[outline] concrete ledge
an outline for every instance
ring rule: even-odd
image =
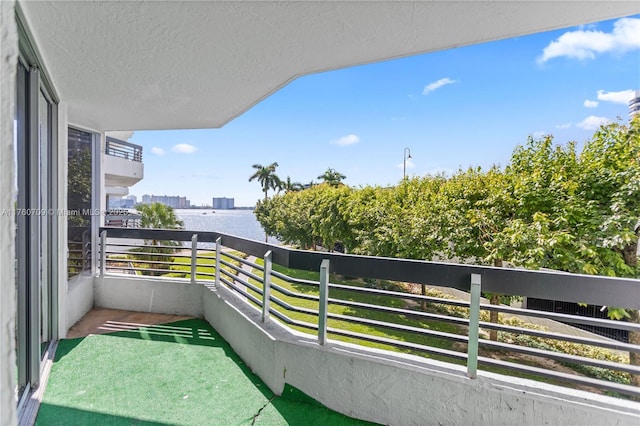
[[[373,349],[332,341],[327,346],[319,346],[314,339],[288,329],[273,321],[265,325],[260,322],[260,313],[226,288],[210,289],[203,286],[204,316],[275,393],[281,393],[285,383],[291,384],[330,408],[350,416],[385,424],[434,424],[538,425],[543,424],[579,425],[593,424],[634,425],[640,424],[640,404],[633,402],[528,380],[481,372],[475,380],[467,379],[463,367],[414,356]]]
[[[94,282],[94,306],[99,307],[134,311],[184,315],[189,315],[202,318],[203,314],[202,284],[194,284],[185,280],[148,277],[139,277],[128,275],[108,275],[104,277],[95,277]]]
[[[94,302],[94,278],[89,272],[84,272],[69,279],[66,300],[66,326],[65,331],[67,331],[88,312],[93,308]]]

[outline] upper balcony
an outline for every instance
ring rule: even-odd
[[[107,136],[104,154],[104,161],[105,187],[123,187],[127,188],[132,186],[144,178],[144,166],[142,160],[142,146]]]
[[[488,304],[481,299],[482,292],[640,309],[640,280],[385,258],[294,250],[213,232],[111,228],[101,228],[100,273],[85,284],[71,288],[66,296],[69,325],[93,307],[191,316],[204,319],[203,336],[169,327],[139,332],[145,340],[155,340],[154,334],[186,333],[175,338],[176,343],[214,335],[204,328],[208,323],[262,382],[271,399],[293,387],[329,408],[350,417],[387,424],[637,424],[640,420],[640,389],[633,382],[640,374],[640,366],[631,360],[640,352],[635,336],[629,343],[612,340],[576,328],[578,324],[624,330],[637,337],[640,324]],[[217,401],[220,383],[210,374],[201,384],[210,387],[210,401]],[[468,297],[453,298],[423,287],[437,286],[459,291]],[[491,320],[489,312],[499,312],[498,321]],[[164,352],[156,347],[153,354],[155,360]],[[499,338],[492,340],[489,331],[496,330]],[[133,349],[143,360],[145,350]],[[166,403],[178,409],[182,401]],[[118,331],[113,322],[104,326]],[[150,384],[147,393],[158,392]],[[121,393],[116,386],[108,392]]]

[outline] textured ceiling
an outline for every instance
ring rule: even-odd
[[[298,76],[326,70],[487,41],[640,13],[640,1],[538,1],[298,2],[169,2],[25,1],[21,6],[48,72],[61,98],[68,102],[70,122],[100,130],[128,130],[220,127]]]

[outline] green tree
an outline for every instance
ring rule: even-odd
[[[134,256],[134,260],[148,262],[142,264],[148,269],[170,269],[168,264],[174,261],[174,257],[167,257],[166,255],[175,253],[176,247],[180,246],[180,242],[165,240],[146,240],[143,247],[136,251],[141,253]],[[161,203],[139,204],[137,209],[141,216],[141,227],[155,229],[181,229],[184,223],[178,219],[172,207],[166,205]],[[149,271],[151,275],[158,275],[163,272],[158,271]]]
[[[289,176],[287,176],[286,180],[282,182],[281,189],[285,190],[287,192],[293,192],[302,190],[304,188],[302,184],[298,182],[293,182]]]
[[[264,194],[265,201],[268,197],[268,190],[271,189],[275,190],[282,187],[282,182],[279,177],[275,173],[277,167],[279,163],[275,162],[267,166],[257,164],[251,165],[256,170],[253,175],[249,178],[249,182],[253,181],[254,179],[258,181],[262,187]]]
[[[178,219],[173,208],[164,204],[155,202],[157,203],[145,204],[141,204],[136,207],[141,216],[141,227],[145,228],[160,229],[181,229],[183,226],[183,222]]]
[[[342,182],[342,180],[346,179],[346,176],[332,168],[328,168],[323,174],[317,177],[319,179],[328,184],[332,186],[339,186]]]

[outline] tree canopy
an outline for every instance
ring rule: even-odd
[[[303,191],[280,194],[257,204],[256,211],[258,219],[268,233],[287,243],[309,248],[316,241],[329,248],[339,240],[350,253],[422,259],[448,259],[485,264],[501,262],[533,268],[548,268],[577,273],[638,277],[636,250],[638,239],[635,229],[640,212],[640,116],[628,124],[612,123],[601,126],[579,151],[575,142],[556,146],[551,136],[529,138],[526,144],[516,147],[508,164],[503,168],[459,170],[451,176],[438,175],[404,180],[394,187],[365,187],[356,189],[332,185],[330,177],[336,170],[330,169],[319,177],[326,182]]]

